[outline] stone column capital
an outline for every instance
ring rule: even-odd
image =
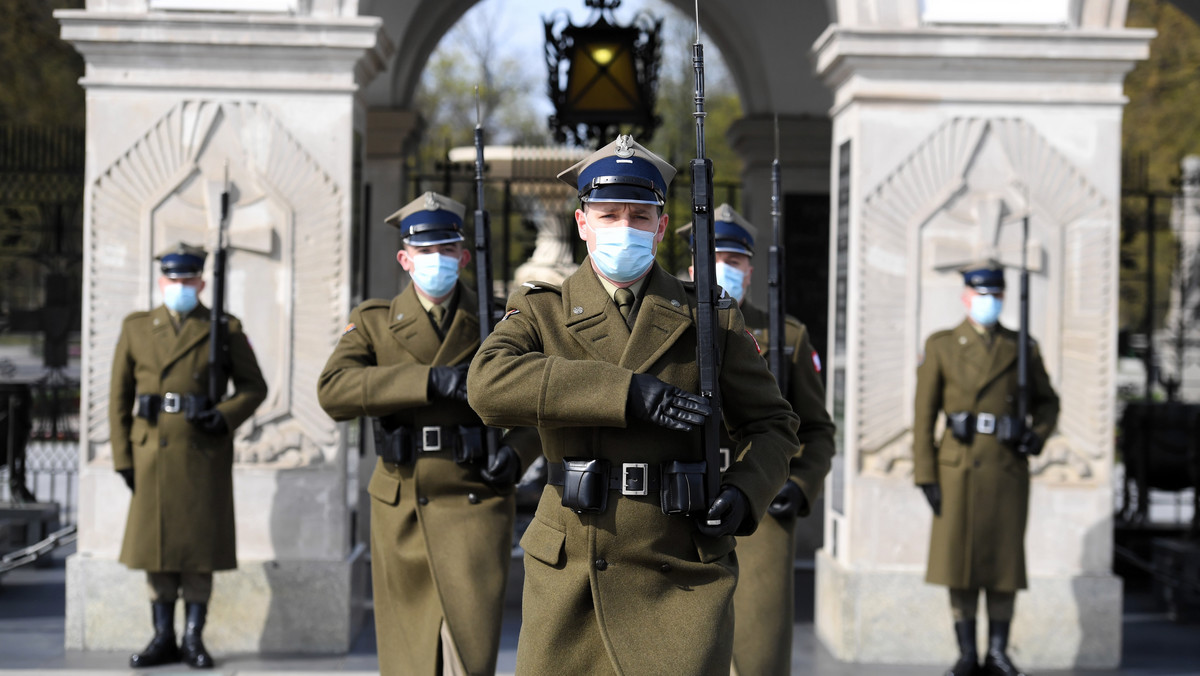
[[[347,17],[337,18],[228,13],[123,12],[80,10],[58,10],[55,15],[62,25],[62,39],[71,43],[87,62],[87,72],[80,82],[86,88],[100,87],[158,89],[207,88],[219,91],[354,93],[385,69],[394,48],[379,17]]]

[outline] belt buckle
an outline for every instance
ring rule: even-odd
[[[441,426],[424,426],[422,429],[422,446],[421,450],[424,452],[430,452],[442,450],[441,439]]]
[[[643,496],[648,495],[648,463],[623,463],[621,471],[621,491],[622,495],[631,496]],[[631,476],[631,471],[640,470],[640,485],[641,489],[631,488],[631,483],[636,484],[639,480],[638,476]]]
[[[994,434],[996,427],[996,418],[994,414],[986,413],[979,413],[976,418],[976,431],[983,434]]]
[[[721,457],[721,464],[720,471],[725,472],[730,467],[732,455],[731,449],[727,447],[722,447],[719,449]]]
[[[167,413],[178,413],[181,409],[182,398],[181,394],[168,392],[162,398],[161,411]]]

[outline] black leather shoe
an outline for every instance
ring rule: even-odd
[[[955,622],[954,629],[961,656],[952,667],[946,672],[945,676],[975,676],[979,674],[978,654],[975,641],[977,624],[975,620]]]
[[[155,633],[149,644],[142,652],[130,656],[129,665],[134,668],[150,667],[164,664],[179,663],[181,656],[176,641],[174,626],[174,602],[152,602],[152,616]]]
[[[213,659],[204,646],[201,635],[205,624],[207,608],[205,603],[185,603],[185,626],[181,644],[182,660],[191,667],[201,669],[211,669],[214,665]]]
[[[1013,664],[1007,653],[1007,648],[1009,633],[1010,623],[1006,621],[989,622],[989,645],[983,667],[983,675],[988,676],[1026,676],[1026,674]]]

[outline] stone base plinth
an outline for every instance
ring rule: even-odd
[[[207,647],[215,653],[275,652],[320,653],[346,653],[362,624],[369,572],[365,548],[360,548],[344,561],[241,561],[237,570],[216,572],[204,638]],[[75,554],[67,559],[65,647],[69,650],[141,650],[153,633],[145,572],[132,570],[113,560]],[[177,605],[176,628],[183,629],[183,602]]]
[[[816,633],[835,657],[848,662],[869,663],[949,665],[958,657],[946,588],[924,583],[924,570],[870,570],[845,567],[822,550],[817,552],[816,599]],[[1015,662],[1025,669],[1112,668],[1119,666],[1121,638],[1122,580],[1112,574],[1030,578],[1028,589],[1018,594],[1009,650]],[[978,646],[986,648],[986,605],[981,597]]]

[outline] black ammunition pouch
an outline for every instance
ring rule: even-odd
[[[483,464],[486,460],[487,451],[486,436],[486,428],[477,426],[473,427],[458,426],[457,441],[454,446],[453,458],[457,464],[468,465]]]
[[[401,425],[388,430],[379,418],[372,418],[372,428],[376,455],[385,462],[400,465],[406,465],[413,462],[415,458],[414,446],[412,441],[410,428]]]
[[[975,416],[969,412],[956,412],[947,414],[948,425],[950,429],[952,436],[959,441],[968,445],[972,443],[976,429]]]
[[[705,484],[706,462],[677,462],[665,463],[662,467],[662,489],[660,493],[661,508],[664,514],[681,514],[698,513],[706,510],[708,506],[705,501]]]
[[[1021,440],[1025,426],[1022,420],[1015,416],[1002,416],[997,418],[996,435],[999,442],[1012,446],[1016,446]]]
[[[137,408],[136,415],[146,420],[155,425],[160,413],[183,413],[187,421],[193,421],[200,412],[207,410],[211,407],[207,396],[191,394],[165,393],[165,395],[151,394],[137,394]]]
[[[571,509],[577,513],[600,513],[606,510],[609,488],[609,462],[601,459],[564,459],[561,464],[563,493],[561,502],[563,506]]]

